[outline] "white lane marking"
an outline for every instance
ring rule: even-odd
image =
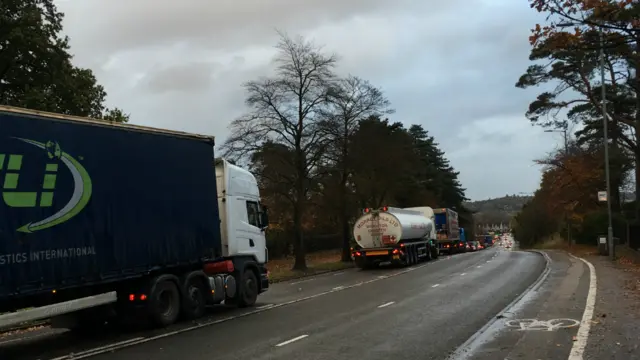
[[[432,288],[438,287],[440,284],[435,284],[431,286],[433,287]]]
[[[378,306],[378,308],[383,308],[391,305],[395,303],[396,302],[393,301],[386,303]]]
[[[275,346],[279,347],[287,345],[296,341],[298,341],[305,338],[309,336],[305,334],[291,339],[278,344]]]
[[[490,261],[492,260],[489,260],[485,262],[489,263],[492,262]]]
[[[290,285],[294,285],[306,282],[314,281],[317,278],[312,278],[304,280],[303,280],[290,283]]]
[[[476,267],[478,268],[482,268],[482,266],[480,265],[478,266]]]
[[[262,309],[266,309],[274,306],[274,304],[267,304],[265,305],[264,305],[256,307],[256,309],[260,310]]]
[[[460,276],[462,276],[466,275],[466,273],[461,273]]]
[[[585,349],[587,343],[595,306],[597,291],[597,282],[596,271],[593,265],[587,260],[568,254],[573,258],[578,259],[585,263],[588,267],[590,272],[590,277],[589,288],[586,301],[585,308],[579,328],[576,336],[577,340],[574,342],[568,359],[571,360],[582,360]]]
[[[332,275],[335,276],[342,275],[346,273],[345,271],[340,271],[342,272],[337,272]]]
[[[95,348],[75,353],[72,355],[67,355],[51,359],[49,360],[57,360],[68,359],[72,358],[75,359],[79,359],[88,357],[93,356],[105,352],[111,351],[112,349],[116,349],[120,347],[128,345],[144,339],[143,337],[134,338]]]
[[[337,286],[339,287],[335,287],[331,290],[333,291],[336,291],[341,290],[345,288],[345,286]]]
[[[257,309],[240,314],[206,322],[201,323],[197,325],[165,333],[154,336],[142,338],[137,338],[97,348],[89,349],[85,351],[66,355],[51,360],[77,360],[105,353],[113,352],[118,350],[132,346],[154,341],[218,324],[245,317],[278,308],[317,298],[326,295],[339,291],[357,287],[388,278],[397,276],[410,272],[405,270],[402,270],[385,276],[380,276],[376,278],[331,290],[292,300],[261,309]],[[417,265],[415,269],[423,268],[433,263],[430,262],[422,265]]]

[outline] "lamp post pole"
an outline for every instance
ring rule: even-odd
[[[611,260],[615,260],[615,245],[613,237],[613,231],[611,201],[610,165],[608,131],[608,119],[606,99],[606,88],[605,45],[604,32],[601,26],[598,26],[599,36],[599,50],[601,90],[601,110],[603,125],[603,139],[605,167],[606,196],[608,223],[607,232],[607,242],[609,250],[609,255]],[[559,23],[557,27],[574,27],[578,24],[570,23]]]

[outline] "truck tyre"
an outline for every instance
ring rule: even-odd
[[[417,249],[415,246],[411,246],[412,261],[411,265],[414,265],[418,263],[418,256]]]
[[[436,247],[431,247],[430,250],[432,254],[432,256],[431,254],[432,259],[437,259],[439,256],[439,249]]]
[[[176,322],[180,314],[181,307],[180,305],[181,296],[175,283],[169,280],[165,280],[156,284],[155,288],[149,298],[149,313],[152,323],[161,327],[165,327]]]
[[[202,317],[206,311],[206,299],[205,295],[206,289],[200,277],[191,277],[184,286],[182,301],[182,311],[186,319],[191,320]]]
[[[237,302],[237,306],[241,308],[253,306],[256,301],[258,296],[259,290],[257,279],[255,273],[250,269],[245,269],[242,275],[242,279],[239,285],[239,292]]]
[[[410,266],[414,264],[414,252],[412,247],[411,246],[407,246],[406,249],[406,255],[405,266]]]

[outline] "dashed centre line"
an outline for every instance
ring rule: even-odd
[[[438,287],[440,284],[435,284],[431,286],[433,287],[432,288]]]
[[[461,273],[460,276],[462,276],[466,275],[466,273]]]
[[[305,338],[309,336],[310,335],[304,334],[306,335],[301,335],[299,336],[275,345],[277,347],[281,347],[287,345]]]
[[[386,303],[378,306],[378,308],[383,308],[391,305],[395,303],[396,302],[393,301]]]

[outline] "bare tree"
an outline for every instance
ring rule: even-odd
[[[336,82],[327,95],[330,106],[326,115],[327,120],[323,121],[323,128],[329,136],[332,146],[325,154],[335,166],[336,174],[339,181],[337,207],[339,214],[341,232],[343,239],[342,254],[341,258],[343,262],[351,262],[350,245],[350,238],[348,192],[348,180],[352,171],[349,147],[349,141],[357,129],[359,121],[372,116],[377,117],[393,113],[389,101],[380,89],[375,87],[367,81],[351,75]]]
[[[293,214],[295,237],[294,241],[295,261],[293,268],[297,270],[306,270],[305,248],[302,227],[302,218],[307,202],[310,179],[321,158],[321,153],[326,145],[320,125],[322,109],[327,103],[327,91],[335,80],[333,70],[337,61],[337,56],[324,54],[322,48],[301,37],[293,39],[280,32],[281,39],[277,45],[278,53],[275,59],[277,70],[274,77],[251,81],[245,84],[247,95],[246,103],[251,109],[249,113],[233,121],[230,126],[231,135],[222,148],[225,156],[244,158],[259,150],[266,141],[278,142],[292,151],[294,173],[288,177],[293,194]]]

